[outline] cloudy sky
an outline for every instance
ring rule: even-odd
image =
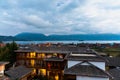
[[[107,33],[120,34],[120,0],[0,0],[0,35],[15,35],[22,32],[30,32],[43,33],[47,35],[52,34],[92,34]]]

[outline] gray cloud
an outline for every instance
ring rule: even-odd
[[[120,22],[119,24],[120,18],[120,2],[119,0],[113,1],[115,0],[103,0],[105,1],[99,0],[55,0],[51,0],[53,1],[47,0],[23,0],[25,1],[19,0],[0,0],[0,34],[9,35],[14,35],[21,32],[34,32],[48,34],[76,34],[99,33],[112,33],[116,34],[120,33]]]

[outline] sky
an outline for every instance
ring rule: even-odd
[[[16,35],[16,34],[24,32],[41,33],[48,35],[53,34],[97,34],[104,34],[109,33],[116,34],[120,34],[120,0],[0,0],[0,35]]]

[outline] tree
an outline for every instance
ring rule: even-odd
[[[16,60],[16,53],[13,51],[15,50],[19,49],[18,48],[17,44],[13,41],[12,43],[7,43],[6,46],[9,50],[8,54],[9,52],[8,56],[9,55],[10,64],[11,62],[13,64]]]
[[[8,61],[9,63],[7,66],[7,68],[11,67],[14,63],[16,60],[16,53],[13,51],[15,50],[19,49],[18,48],[17,44],[13,41],[12,43],[7,43],[6,46],[2,47],[0,47],[0,61]]]

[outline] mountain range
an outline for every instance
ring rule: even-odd
[[[84,40],[120,40],[120,34],[78,34],[64,35],[49,35],[47,36],[43,34],[39,33],[21,33],[19,34],[18,34],[14,36],[0,36],[0,41],[13,41],[11,40],[20,41],[54,41],[58,40],[56,41],[65,40],[81,40],[79,41]]]

